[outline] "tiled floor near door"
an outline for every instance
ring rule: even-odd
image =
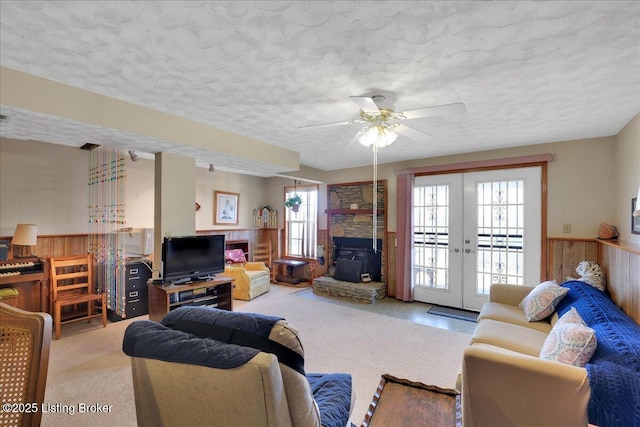
[[[373,304],[358,303],[343,299],[331,297],[321,296],[314,294],[312,288],[308,287],[295,292],[295,295],[300,297],[314,299],[350,307],[355,309],[367,311],[390,316],[434,327],[463,333],[472,334],[477,323],[431,314],[427,312],[432,305],[420,302],[403,302],[391,297],[384,298]]]

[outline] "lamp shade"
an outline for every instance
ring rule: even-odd
[[[397,139],[398,135],[397,133],[385,126],[379,125],[375,125],[364,129],[359,137],[359,142],[366,147],[371,147],[376,146],[377,148],[381,148],[391,144]]]
[[[17,224],[11,243],[11,244],[15,245],[28,246],[35,246],[37,243],[37,224]]]

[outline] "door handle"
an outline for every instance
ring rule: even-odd
[[[465,253],[469,254],[470,253],[475,253],[475,250],[467,249],[465,249]]]
[[[453,248],[455,249],[451,249],[450,252],[459,253],[460,251],[460,249],[458,248]]]

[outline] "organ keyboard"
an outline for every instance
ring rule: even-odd
[[[0,287],[11,287],[16,289],[19,293],[16,307],[29,311],[48,311],[48,292],[46,268],[47,261],[34,257],[23,258],[18,258],[5,261],[0,261]]]
[[[5,261],[0,261],[0,277],[28,274],[39,273],[43,272],[43,264],[41,260],[37,258],[26,258],[18,260],[16,259]]]

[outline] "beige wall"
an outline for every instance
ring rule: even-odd
[[[379,178],[388,181],[388,224],[390,232],[396,230],[396,193],[395,170],[408,168],[546,153],[554,155],[548,170],[548,236],[595,237],[599,223],[606,222],[617,225],[622,234],[622,240],[639,242],[638,236],[630,234],[630,201],[640,184],[640,119],[637,115],[617,136],[553,143],[448,156],[379,165]],[[0,235],[11,235],[18,221],[38,223],[40,234],[87,233],[86,212],[86,172],[88,153],[80,149],[29,141],[2,140],[0,146]],[[196,201],[202,206],[195,216],[197,230],[232,228],[213,225],[213,194],[215,190],[240,193],[239,228],[250,228],[252,209],[266,205],[277,208],[281,228],[283,224],[283,187],[293,185],[293,179],[277,178],[266,179],[217,171],[212,173],[202,168],[196,168]],[[127,222],[132,227],[153,227],[153,161],[142,159],[134,163],[127,159]],[[372,168],[368,166],[327,172],[304,168],[296,175],[324,182],[320,187],[320,229],[326,229],[326,184],[372,180]],[[571,234],[562,233],[562,224],[571,224]]]
[[[40,235],[65,234],[83,234],[88,232],[87,213],[88,190],[87,185],[87,170],[89,163],[89,152],[71,147],[32,141],[0,139],[0,236],[12,236],[17,223],[38,223]],[[192,202],[186,208],[195,214],[196,230],[228,228],[251,228],[252,210],[267,204],[266,180],[262,178],[217,171],[212,173],[203,168],[195,168],[196,191],[195,200],[202,206],[197,213]],[[127,226],[154,228],[154,161],[142,158],[133,163],[127,155],[126,161],[127,173],[126,195],[127,211]],[[213,190],[236,192],[240,194],[239,226],[213,226]]]
[[[80,149],[38,142],[0,139],[0,236],[12,236],[17,223],[37,223],[39,234],[88,233],[88,202],[87,171],[89,163],[89,152]]]
[[[620,239],[626,241],[640,244],[640,235],[635,234],[631,234],[631,199],[637,197],[640,184],[640,113],[638,113],[619,133],[616,137],[616,152],[615,160],[616,162],[614,171],[616,176],[615,188],[615,203],[616,221],[621,235]]]
[[[204,168],[196,168],[196,202],[202,206],[196,213],[196,230],[207,230],[237,228],[252,228],[252,213],[254,209],[264,207],[267,203],[266,182],[264,178],[219,171],[210,172]],[[239,207],[238,226],[232,226],[226,225],[222,226],[213,224],[214,216],[213,211],[214,191],[230,192],[239,194]]]
[[[596,237],[598,227],[601,222],[616,223],[617,218],[614,210],[615,196],[613,189],[616,185],[615,171],[615,137],[601,138],[552,143],[513,148],[463,154],[380,165],[378,169],[378,179],[386,179],[388,183],[388,222],[388,231],[396,231],[396,184],[395,171],[409,168],[512,157],[548,153],[554,156],[548,167],[548,236],[585,237]],[[326,172],[324,177],[327,183],[335,183],[372,180],[372,166]],[[571,224],[571,234],[562,233],[563,224]],[[326,201],[326,187],[320,198]],[[589,203],[596,197],[598,203]],[[326,228],[326,217],[323,219]]]

